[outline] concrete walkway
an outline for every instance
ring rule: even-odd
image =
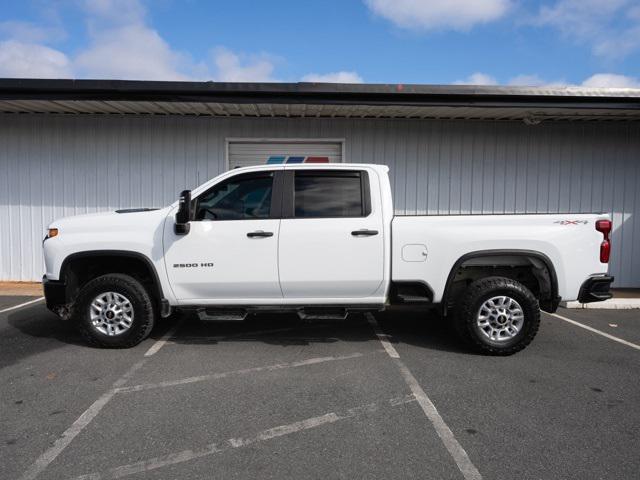
[[[0,282],[0,295],[13,296],[29,296],[38,297],[43,296],[42,284],[39,282]]]
[[[562,307],[574,309],[640,309],[640,289],[613,289],[613,298],[605,301],[585,304],[576,301],[572,302],[561,302]]]

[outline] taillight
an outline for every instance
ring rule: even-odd
[[[611,246],[610,243],[610,237],[609,237],[612,227],[612,222],[609,220],[597,220],[595,226],[596,230],[603,234],[603,240],[600,247],[600,263],[607,263],[609,262]]]

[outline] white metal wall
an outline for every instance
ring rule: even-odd
[[[317,157],[326,157],[330,163],[338,163],[342,162],[342,141],[325,141],[321,142],[303,141],[285,141],[263,140],[259,141],[237,140],[234,139],[227,142],[228,169],[232,169],[238,167],[265,164],[270,156],[283,156],[286,158],[293,156],[304,157],[312,156]]]
[[[42,275],[41,242],[46,224],[58,217],[125,207],[159,206],[172,202],[181,189],[193,187],[225,170],[226,138],[345,138],[345,162],[370,162],[390,165],[397,214],[532,213],[557,212],[611,212],[615,218],[614,245],[611,270],[617,277],[616,285],[640,287],[640,222],[634,216],[640,209],[640,123],[547,123],[531,127],[519,122],[319,119],[234,118],[90,115],[0,115],[0,280],[38,280]]]

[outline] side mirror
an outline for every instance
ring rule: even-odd
[[[177,235],[185,235],[189,233],[190,227],[189,221],[191,220],[191,190],[183,190],[180,195],[178,210],[175,217],[176,224],[175,222],[174,230]]]

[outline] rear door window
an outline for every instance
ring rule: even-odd
[[[295,172],[294,191],[294,218],[323,218],[360,217],[368,215],[367,209],[368,191],[364,186],[364,172],[334,171],[311,171],[299,170]]]

